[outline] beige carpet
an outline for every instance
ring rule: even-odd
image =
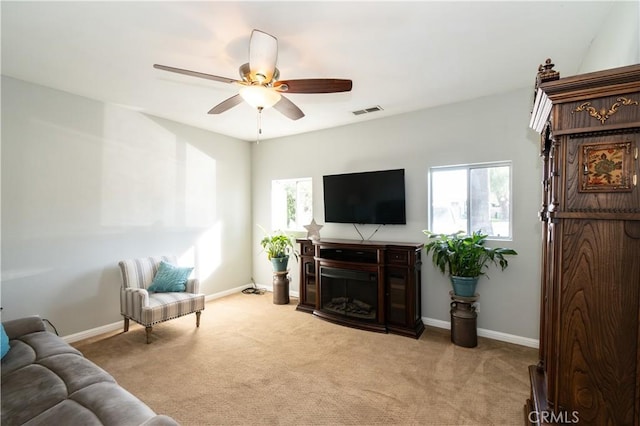
[[[273,305],[271,292],[263,295],[237,294],[207,303],[199,330],[195,326],[195,314],[155,326],[152,343],[146,345],[144,328],[133,325],[128,333],[115,332],[75,344],[85,355],[113,375],[119,383],[159,413],[170,415],[184,425],[523,425],[523,405],[528,395],[527,366],[537,361],[537,350],[480,338],[478,348],[461,348],[450,343],[449,331],[428,328],[419,340],[393,335],[358,330],[329,323],[309,314],[295,311],[296,299],[290,305]]]

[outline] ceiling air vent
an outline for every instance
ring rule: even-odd
[[[358,115],[360,115],[374,112],[383,110],[383,108],[378,105],[372,107],[354,111],[352,111],[353,114],[357,116]]]

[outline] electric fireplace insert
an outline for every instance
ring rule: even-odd
[[[320,270],[322,290],[322,294],[320,310],[326,313],[342,316],[360,321],[373,322],[378,322],[378,277],[376,272],[358,271],[325,266],[321,266]]]

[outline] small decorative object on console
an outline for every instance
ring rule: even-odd
[[[315,219],[312,219],[311,223],[308,225],[304,225],[304,228],[307,229],[308,233],[307,234],[307,238],[312,241],[320,241],[320,235],[319,231],[323,228],[323,225],[320,225],[315,222]]]

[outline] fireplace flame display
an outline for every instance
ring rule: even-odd
[[[347,297],[337,297],[324,304],[324,309],[340,314],[371,320],[375,320],[376,316],[376,311],[374,307],[358,299],[351,299]]]

